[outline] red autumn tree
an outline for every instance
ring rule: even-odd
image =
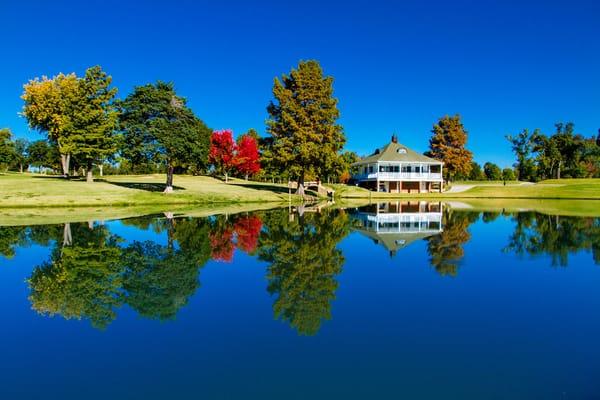
[[[237,150],[234,163],[237,171],[242,175],[244,175],[247,181],[248,176],[252,176],[260,172],[259,152],[258,145],[256,138],[250,135],[246,134],[239,137],[237,143]]]
[[[214,165],[216,172],[224,176],[227,183],[229,173],[236,166],[236,159],[235,155],[236,149],[236,144],[233,139],[233,135],[231,130],[222,130],[220,131],[214,131],[211,137],[209,153],[209,163]]]

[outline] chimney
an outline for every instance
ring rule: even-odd
[[[391,141],[393,143],[398,143],[398,140],[396,135],[394,134],[392,134]]]

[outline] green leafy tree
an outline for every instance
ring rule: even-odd
[[[201,120],[196,117],[191,109],[186,106],[186,100],[176,94],[172,83],[159,82],[136,87],[132,93],[123,101],[119,105],[121,111],[120,120],[120,128],[123,133],[123,145],[122,156],[127,159],[133,164],[141,162],[159,162],[165,164],[167,175],[165,193],[173,192],[173,176],[176,168],[206,168],[210,141],[211,131]]]
[[[12,134],[9,128],[0,129],[0,166],[3,166],[8,169],[8,165],[15,159],[15,151],[14,144],[11,139]]]
[[[524,129],[518,135],[507,135],[506,138],[512,145],[512,150],[515,154],[517,159],[515,166],[518,173],[518,179],[522,181],[533,181],[537,180],[536,175],[536,168],[533,155],[535,146],[536,139],[541,134],[538,128],[530,134],[528,130]]]
[[[471,164],[471,170],[469,174],[469,180],[474,181],[480,181],[485,179],[485,176],[482,170],[480,165],[476,162],[473,161]]]
[[[60,168],[59,159],[60,156],[56,147],[52,145],[46,140],[41,139],[30,143],[27,148],[28,160],[28,164],[34,167],[41,168],[50,168],[55,170]]]
[[[79,78],[74,74],[65,75],[61,73],[50,79],[46,77],[36,78],[25,85],[22,97],[24,101],[23,115],[27,118],[30,127],[39,131],[47,133],[49,140],[57,147],[60,154],[63,174],[68,177],[72,155],[76,155],[80,163],[86,166],[87,180],[92,181],[92,164],[112,154],[116,150],[113,135],[117,115],[112,102],[117,90],[109,87],[112,79],[97,65],[86,70],[85,77]]]
[[[439,119],[437,123],[433,125],[432,134],[429,143],[429,150],[425,155],[444,162],[444,178],[450,181],[459,176],[466,177],[469,175],[472,165],[472,153],[466,149],[467,133],[461,121],[460,115],[450,116],[447,115]]]
[[[487,180],[495,181],[497,180],[501,180],[502,178],[502,172],[498,165],[495,164],[490,162],[486,162],[484,165],[484,172]]]
[[[338,286],[336,276],[341,272],[344,261],[343,253],[335,247],[349,232],[349,217],[342,211],[333,211],[320,214],[304,214],[291,221],[287,212],[281,211],[266,214],[263,221],[266,227],[261,235],[258,254],[260,259],[270,263],[267,276],[269,293],[276,296],[273,308],[275,316],[287,322],[303,335],[313,335],[317,333],[323,320],[331,319],[331,304],[335,297],[335,292]]]
[[[514,175],[514,170],[511,168],[504,168],[502,171],[502,179],[505,181],[512,181],[516,180],[515,173]]]
[[[26,169],[28,165],[28,153],[27,151],[29,143],[26,139],[20,138],[15,140],[13,146],[14,150],[14,154],[13,163],[18,169],[20,173],[23,173],[24,169]]]
[[[571,121],[565,124],[561,123],[555,124],[556,130],[551,139],[555,142],[558,149],[558,154],[559,158],[557,172],[557,180],[562,177],[573,178],[580,178],[585,176],[585,170],[581,162],[582,160],[584,144],[584,140],[583,135],[575,134],[574,129],[574,125]]]
[[[347,183],[351,178],[353,174],[357,172],[355,167],[351,166],[360,160],[360,158],[356,152],[350,151],[344,151],[341,155],[337,164],[333,178],[336,182],[343,183]]]
[[[289,75],[283,74],[281,79],[275,78],[273,92],[275,100],[270,103],[267,109],[270,117],[267,122],[267,131],[273,138],[268,143],[268,150],[263,152],[263,158],[269,166],[297,181],[299,194],[304,194],[304,180],[308,176],[322,179],[334,173],[339,162],[340,152],[344,145],[345,139],[342,126],[336,122],[340,115],[337,105],[338,101],[333,95],[333,77],[324,75],[318,61],[301,61],[296,69],[292,69]]]

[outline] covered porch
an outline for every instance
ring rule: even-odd
[[[396,181],[376,180],[374,181],[365,181],[360,183],[361,186],[370,190],[374,191],[392,193],[404,193],[408,194],[413,193],[424,193],[441,192],[441,181]]]

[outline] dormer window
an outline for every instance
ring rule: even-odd
[[[406,154],[407,152],[405,148],[399,148],[398,150],[397,148],[397,153],[402,154]]]

